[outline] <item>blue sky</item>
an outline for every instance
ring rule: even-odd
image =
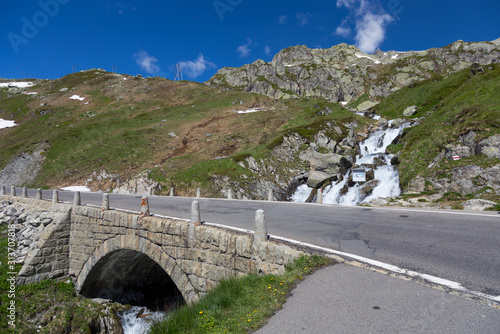
[[[500,2],[496,0],[479,1],[445,0],[367,0],[299,1],[223,0],[179,1],[51,0],[29,1],[4,1],[0,15],[0,78],[58,78],[71,73],[74,67],[78,70],[101,68],[111,71],[115,65],[119,73],[159,76],[174,80],[176,63],[183,64],[183,78],[202,82],[210,78],[220,67],[239,66],[261,59],[268,61],[281,49],[295,45],[306,45],[312,48],[328,48],[343,42],[356,45],[364,52],[371,53],[376,49],[401,51],[420,50],[448,45],[456,40],[475,41],[493,40],[500,37]]]

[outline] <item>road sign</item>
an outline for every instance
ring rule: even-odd
[[[353,180],[355,182],[366,182],[366,171],[363,169],[354,169],[352,170]]]

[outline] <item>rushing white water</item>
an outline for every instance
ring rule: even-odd
[[[152,321],[161,319],[165,316],[165,312],[153,312],[145,307],[133,306],[132,307],[123,312],[119,312],[118,315],[120,318],[124,332],[124,334],[142,334],[147,333],[148,330]]]
[[[360,202],[367,202],[375,198],[396,196],[400,195],[399,176],[397,169],[389,163],[393,155],[385,153],[387,146],[391,144],[396,137],[401,134],[404,128],[409,126],[409,122],[397,128],[389,128],[385,130],[378,130],[371,135],[364,141],[359,144],[360,154],[356,159],[355,165],[362,166],[367,170],[372,168],[377,162],[382,165],[374,168],[374,179],[379,181],[379,183],[368,196]],[[323,203],[329,204],[352,205],[357,205],[358,201],[359,183],[351,187],[347,187],[350,170],[342,180],[325,188],[323,192]],[[292,197],[292,201],[297,202],[305,202],[313,189],[301,184]]]

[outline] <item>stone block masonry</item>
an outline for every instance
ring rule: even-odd
[[[117,211],[85,206],[73,206],[26,198],[7,196],[0,196],[2,202],[0,220],[17,219],[21,228],[33,221],[45,221],[46,225],[40,229],[38,239],[31,242],[17,281],[22,284],[39,281],[46,278],[55,278],[72,277],[78,293],[92,286],[91,281],[103,273],[111,273],[116,276],[120,268],[119,261],[128,258],[130,268],[139,264],[134,262],[145,254],[155,264],[159,265],[172,280],[181,293],[185,301],[190,303],[195,301],[218,283],[221,279],[253,273],[268,274],[278,274],[283,273],[287,264],[303,253],[291,247],[274,243],[262,237],[255,239],[252,234],[246,234],[182,220],[136,215]],[[20,212],[30,219],[24,220],[15,215]],[[119,282],[127,277],[113,277]]]

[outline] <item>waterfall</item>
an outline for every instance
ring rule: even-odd
[[[137,306],[133,306],[126,310],[127,311],[118,312],[118,315],[121,321],[124,333],[125,334],[143,334],[147,333],[151,323],[154,320],[161,320],[165,316],[166,312],[154,312],[144,307]]]
[[[389,127],[385,130],[381,129],[374,132],[365,140],[359,143],[359,149],[360,155],[356,156],[356,160],[355,165],[362,166],[367,170],[374,169],[374,179],[379,181],[370,194],[360,202],[367,202],[375,198],[396,196],[400,195],[399,174],[395,166],[391,166],[390,162],[393,155],[385,153],[387,146],[391,144],[397,136],[401,134],[404,128],[408,127],[410,123],[406,123],[396,128],[390,127],[393,121],[389,121]],[[343,179],[325,188],[323,192],[323,203],[328,204],[353,205],[357,205],[358,199],[358,184],[348,188],[348,181],[351,170],[346,173]],[[305,202],[313,189],[301,184],[291,198],[293,202]]]

